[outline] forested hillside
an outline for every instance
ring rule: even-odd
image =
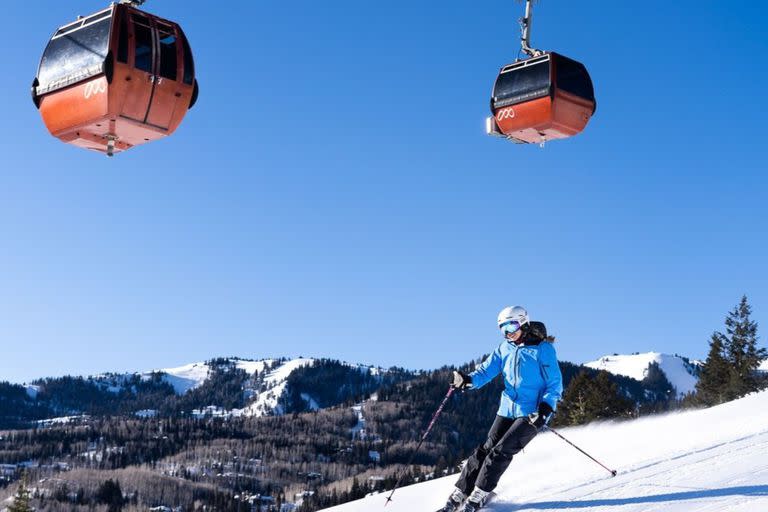
[[[321,359],[296,366],[280,385],[282,390],[274,415],[258,417],[231,413],[243,410],[256,395],[276,389],[274,375],[284,360],[265,365],[261,374],[248,374],[237,360],[219,359],[205,363],[210,367],[205,380],[181,395],[158,373],[140,376],[67,377],[37,381],[35,398],[21,386],[5,385],[2,389],[6,426],[29,427],[0,433],[0,460],[5,465],[1,483],[7,496],[15,491],[17,481],[25,471],[34,484],[33,494],[46,510],[88,510],[119,484],[122,510],[178,505],[189,511],[203,505],[218,506],[223,510],[248,510],[284,506],[298,506],[307,511],[346,501],[376,489],[390,487],[407,462],[437,404],[443,399],[452,367],[419,373],[395,368],[384,370]],[[454,471],[458,463],[484,438],[487,427],[494,416],[503,384],[499,378],[482,389],[454,395],[439,422],[405,478],[406,483]],[[651,370],[657,381],[643,382],[561,362],[567,390],[580,380],[605,387],[583,399],[604,416],[632,416],[670,406],[667,381]],[[71,417],[31,424],[29,419],[48,417],[53,413]],[[13,417],[13,404],[24,403],[27,417]],[[557,421],[569,422],[579,418],[564,413]],[[607,389],[613,404],[620,407],[605,408]],[[475,362],[460,367],[470,372]]]

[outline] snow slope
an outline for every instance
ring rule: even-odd
[[[487,508],[489,512],[537,511],[566,512],[759,512],[768,510],[768,391],[708,409],[683,412],[625,422],[596,423],[584,427],[561,429],[561,434],[619,472],[615,478],[551,433],[541,434],[514,460],[497,488],[498,499]],[[432,512],[442,505],[450,493],[458,474],[399,489],[386,512]],[[383,508],[387,494],[381,494],[328,509],[335,512],[366,512]]]
[[[274,359],[266,359],[255,361],[232,358],[228,360],[237,368],[243,370],[249,375],[253,377],[244,390],[248,404],[245,408],[228,411],[216,411],[216,415],[251,416],[259,416],[283,413],[280,401],[286,391],[287,381],[290,375],[299,368],[313,364],[315,360],[310,358],[300,358],[287,360],[280,362]],[[204,384],[211,374],[211,367],[208,363],[198,362],[174,368],[161,369],[142,373],[147,378],[154,373],[161,373],[164,380],[172,385],[177,394],[181,395]],[[385,371],[376,367],[343,363],[362,372],[369,372],[373,375],[379,375]],[[317,410],[321,407],[314,398],[303,392],[302,397],[307,403],[310,410]],[[197,412],[200,416],[214,412],[207,408]],[[269,366],[270,371],[265,373]]]
[[[236,360],[236,367],[239,369],[244,370],[247,374],[252,375],[257,372],[260,374],[262,373],[267,365],[273,363],[275,359],[265,359],[263,360],[254,361],[246,360]]]
[[[257,394],[255,400],[242,410],[242,414],[249,416],[261,416],[267,414],[283,414],[279,401],[285,390],[288,378],[293,371],[301,367],[311,365],[315,359],[310,359],[298,358],[300,359],[289,360],[266,375],[264,379],[264,384],[268,390]],[[304,398],[307,400],[311,407],[319,408],[314,400],[308,396]]]
[[[282,414],[279,401],[285,390],[288,378],[293,371],[303,366],[310,365],[315,361],[311,359],[298,358],[284,362],[264,376],[260,381],[268,390],[262,392],[252,389],[247,390],[249,397],[255,398],[245,409],[230,412],[235,415],[260,416],[268,414]],[[180,367],[155,370],[164,374],[163,379],[174,387],[177,394],[183,394],[201,385],[208,379],[211,369],[207,363],[192,363]],[[270,359],[256,361],[242,360],[232,360],[237,368],[243,370],[250,375],[262,375],[268,365],[274,364],[275,360]],[[319,408],[316,402],[308,395],[306,399],[312,408]],[[201,411],[201,416],[206,411]]]
[[[177,394],[183,394],[203,384],[208,377],[210,368],[206,363],[193,363],[179,367],[157,370],[157,372],[164,373],[163,379],[172,385]]]
[[[768,359],[767,359],[763,361],[759,368],[759,370],[768,372]]]
[[[626,376],[641,381],[645,376],[650,362],[656,362],[667,377],[670,382],[677,390],[679,396],[694,391],[698,379],[691,374],[682,358],[676,356],[652,352],[648,353],[629,355],[616,355],[604,356],[596,361],[588,362],[583,365],[594,369],[605,370],[614,374]]]

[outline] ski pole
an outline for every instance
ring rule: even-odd
[[[406,465],[406,470],[410,466],[423,443],[431,431],[451,396],[456,388],[450,387],[442,402],[433,416],[426,430],[422,436],[417,446]],[[392,497],[397,489],[400,485],[406,473],[405,469],[397,481],[393,489],[385,503],[385,507],[392,501]]]
[[[615,477],[618,471],[610,469],[590,455],[567,439],[555,430],[545,424],[544,428],[549,431],[553,433],[559,437],[573,447],[611,473]]]

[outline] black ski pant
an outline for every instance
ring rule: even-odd
[[[538,431],[526,418],[509,418],[497,416],[488,434],[487,440],[473,452],[467,461],[456,485],[465,495],[469,495],[475,486],[486,492],[493,491],[502,475],[511,463],[513,456],[520,452],[536,435]]]

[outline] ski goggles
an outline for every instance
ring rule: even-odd
[[[508,321],[503,323],[499,326],[504,336],[510,335],[515,333],[520,330],[521,326],[520,322],[514,321]]]

